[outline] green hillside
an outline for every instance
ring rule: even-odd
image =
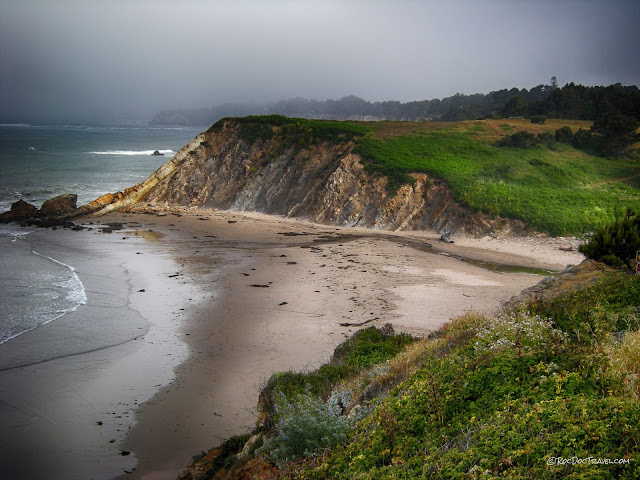
[[[526,120],[509,119],[474,121],[446,124],[382,124],[374,127],[373,133],[359,139],[356,151],[364,157],[369,171],[391,177],[392,190],[408,180],[407,173],[423,172],[443,179],[452,187],[456,200],[472,209],[503,217],[523,220],[532,228],[555,235],[578,234],[593,230],[596,225],[613,220],[616,209],[640,205],[640,162],[635,158],[605,158],[576,149],[565,143],[555,142],[530,148],[500,147],[497,142],[505,136],[520,131],[553,135],[556,129],[568,125],[575,131],[589,128],[590,122],[556,120],[548,121],[543,125],[535,125]]]
[[[607,274],[589,287],[492,318],[472,313],[456,320],[442,331],[437,340],[425,340],[408,347],[404,355],[416,366],[408,377],[378,402],[372,413],[354,426],[347,441],[321,455],[315,455],[284,468],[284,478],[336,479],[502,478],[637,478],[640,474],[640,411],[638,381],[640,370],[640,343],[637,302],[640,297],[640,281],[629,275]],[[400,358],[381,369],[368,382],[389,381]],[[356,399],[367,386],[364,374],[359,380],[336,387],[351,390]]]

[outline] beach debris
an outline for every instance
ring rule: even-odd
[[[340,326],[345,327],[356,327],[363,326],[372,322],[379,319],[379,317],[378,317],[360,322],[354,323],[344,322],[339,324]]]
[[[259,288],[268,288],[271,286],[267,284],[252,284],[249,286]]]
[[[277,305],[281,306],[286,305],[289,303],[285,301],[282,302]]]
[[[126,456],[130,455],[131,452],[126,450],[121,450],[120,455],[122,456]]]
[[[443,230],[441,234],[440,240],[446,243],[454,243],[450,236],[450,233],[447,228],[443,229]]]

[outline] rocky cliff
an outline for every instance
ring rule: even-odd
[[[366,171],[359,155],[353,152],[358,137],[348,133],[333,132],[323,137],[299,125],[252,123],[243,119],[224,119],[196,137],[143,183],[115,195],[106,195],[86,206],[85,211],[104,213],[114,210],[127,210],[179,206],[191,206],[261,212],[305,219],[321,223],[395,230],[445,228],[452,232],[462,230],[477,234],[486,233],[496,227],[496,221],[485,216],[468,212],[454,201],[449,186],[422,173],[413,175],[415,182],[403,186],[393,194],[386,189],[387,178],[371,176]]]

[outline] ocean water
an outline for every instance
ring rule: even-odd
[[[133,124],[128,125],[57,126],[0,125],[0,212],[8,210],[13,202],[22,199],[39,207],[44,200],[65,193],[77,193],[79,206],[107,193],[113,193],[141,182],[206,127],[170,127]],[[151,156],[155,150],[162,152],[164,156]]]
[[[104,194],[120,191],[144,180],[198,134],[205,127],[152,127],[141,124],[128,125],[56,126],[0,125],[0,212],[10,209],[11,203],[22,199],[39,207],[44,200],[65,193],[77,193],[79,206]],[[0,345],[23,333],[55,320],[72,311],[86,301],[84,286],[74,271],[73,265],[68,265],[33,249],[28,238],[34,227],[22,227],[11,224],[0,226]],[[151,156],[155,150],[162,152],[164,156]]]
[[[76,274],[73,267],[39,253],[31,248],[28,238],[29,230],[23,228],[0,225],[0,263],[2,267],[0,271],[0,344],[28,331],[50,322],[74,310],[86,301],[84,286]]]

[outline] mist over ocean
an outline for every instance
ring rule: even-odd
[[[44,200],[65,193],[77,193],[79,206],[107,193],[121,191],[145,179],[199,133],[205,127],[152,127],[141,124],[127,125],[65,126],[0,125],[0,212],[8,210],[13,202],[22,199],[39,207]],[[0,226],[0,344],[20,334],[54,320],[75,309],[86,300],[84,288],[74,271],[72,265],[67,265],[54,258],[43,256],[29,240],[29,233],[37,227],[21,227],[12,224]],[[164,156],[151,156],[156,149]]]

